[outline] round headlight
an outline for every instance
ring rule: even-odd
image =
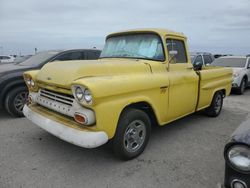
[[[31,79],[30,82],[30,84],[33,88],[35,86],[35,82]]]
[[[237,145],[232,147],[231,147],[228,152],[228,157],[229,161],[232,165],[232,166],[241,171],[248,172],[250,172],[250,148],[246,146],[242,145]]]
[[[27,82],[28,85],[31,85],[31,79],[28,79]]]
[[[87,89],[85,89],[84,94],[84,98],[87,103],[92,103],[92,97],[91,92]]]
[[[239,77],[239,73],[234,73],[233,76],[234,78]]]
[[[81,87],[77,87],[75,90],[75,94],[76,98],[80,101],[83,99],[84,93]]]

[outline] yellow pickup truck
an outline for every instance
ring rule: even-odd
[[[24,73],[24,79],[29,89],[29,101],[23,110],[25,116],[34,123],[54,135],[66,141],[84,148],[95,148],[110,141],[117,156],[125,160],[131,159],[141,154],[147,145],[150,135],[152,124],[161,126],[192,113],[202,110],[208,115],[214,117],[219,116],[223,103],[223,98],[229,94],[231,89],[232,70],[228,68],[214,67],[202,67],[201,62],[191,65],[187,44],[187,39],[184,34],[162,29],[140,29],[114,33],[107,36],[106,43],[99,60],[60,62],[47,63],[40,71],[31,71]]]

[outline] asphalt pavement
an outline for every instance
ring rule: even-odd
[[[108,144],[95,149],[84,149],[65,142],[57,138],[36,126],[25,118],[17,119],[11,117],[3,111],[0,111],[0,188],[81,188],[161,188],[211,188],[216,187],[216,184],[223,181],[224,171],[224,166],[223,151],[224,145],[232,133],[250,114],[250,88],[243,96],[233,94],[224,100],[224,106],[220,116],[216,118],[210,118],[205,116],[201,113],[196,113],[165,126],[153,128],[149,144],[143,154],[134,160],[124,162],[117,159],[113,154]]]

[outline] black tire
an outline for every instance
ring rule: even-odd
[[[223,93],[220,91],[219,91],[215,93],[211,104],[208,108],[205,109],[205,114],[208,116],[212,117],[216,117],[220,114],[223,104]]]
[[[236,92],[239,96],[240,95],[244,94],[247,84],[247,79],[245,78],[243,78],[241,82],[241,84],[239,88],[237,88]]]
[[[113,150],[117,157],[118,157],[123,160],[129,160],[134,158],[140,155],[144,150],[149,140],[149,139],[151,132],[151,122],[148,116],[145,112],[136,109],[128,108],[123,111],[120,117],[116,131],[115,135],[112,141],[113,145]],[[138,142],[136,141],[139,140]]]
[[[24,116],[22,111],[23,109],[24,104],[26,104],[28,97],[28,91],[26,87],[24,86],[20,86],[8,92],[6,97],[5,100],[5,108],[9,114],[13,116],[14,117],[22,117]]]

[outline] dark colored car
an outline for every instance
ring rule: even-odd
[[[15,117],[22,117],[23,115],[22,110],[24,105],[27,101],[28,95],[28,90],[23,79],[23,73],[28,70],[34,70],[41,69],[44,64],[55,61],[79,60],[85,60],[98,59],[100,55],[101,51],[94,49],[76,49],[74,50],[53,50],[49,51],[41,52],[33,56],[21,63],[17,64],[8,64],[0,66],[0,108],[4,108],[8,113]]]
[[[225,177],[224,184],[225,188],[250,188],[250,119],[249,119],[242,124],[241,124],[239,128],[234,132],[229,142],[225,145],[224,155],[226,163],[225,172]]]

